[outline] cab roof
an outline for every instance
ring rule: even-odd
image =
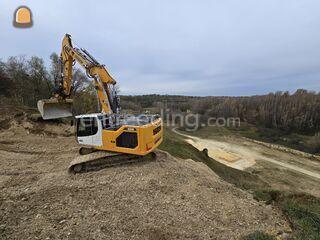
[[[94,113],[90,114],[84,114],[75,116],[75,118],[79,119],[78,118],[90,117],[94,117],[103,116],[106,114],[102,113]]]

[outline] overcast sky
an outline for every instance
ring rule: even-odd
[[[197,95],[250,95],[267,93],[272,91],[285,90],[293,91],[299,88],[320,91],[320,0],[151,0],[147,1],[137,0],[119,0],[115,1],[97,0],[88,1],[64,0],[34,0],[30,1],[2,0],[0,4],[0,58],[5,61],[8,56],[22,55],[43,57],[48,64],[51,52],[59,52],[61,40],[65,33],[70,33],[77,44],[92,53],[100,62],[105,64],[111,74],[120,84],[121,94],[147,94],[151,93]],[[14,10],[22,4],[28,6],[33,12],[34,26],[30,29],[15,29],[12,24]]]

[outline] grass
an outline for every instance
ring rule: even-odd
[[[288,133],[280,130],[260,127],[249,127],[248,125],[244,125],[241,129],[233,128],[230,130],[233,132],[238,132],[242,136],[260,141],[281,145],[298,150],[314,154],[318,153],[318,147],[311,144],[310,143],[313,136],[309,135],[304,135],[296,133]]]
[[[184,141],[183,137],[172,132],[169,128],[164,128],[164,142],[160,145],[160,149],[168,152],[175,157],[186,159],[191,159],[205,163],[208,167],[212,169],[215,173],[223,179],[235,185],[240,188],[244,189],[263,188],[270,187],[267,183],[260,179],[257,175],[253,174],[229,167],[221,163],[214,160],[207,156],[196,148],[189,144]]]
[[[297,240],[313,240],[320,239],[320,199],[307,194],[299,193],[291,193],[282,191],[275,189],[271,189],[269,185],[254,174],[231,168],[212,159],[191,145],[185,142],[182,137],[174,133],[169,129],[165,128],[164,140],[159,149],[169,152],[172,155],[184,159],[190,159],[203,162],[219,176],[226,181],[233,184],[238,187],[252,192],[255,199],[259,201],[263,201],[267,204],[272,204],[280,209],[287,218],[290,223],[293,230],[292,236],[288,239]],[[274,237],[262,232],[258,231],[243,237],[242,240],[271,240],[275,239]],[[228,131],[226,130],[222,130],[217,134],[222,134],[222,131]],[[211,134],[202,132],[202,134]]]
[[[273,204],[279,207],[287,218],[291,224],[293,231],[293,235],[291,239],[304,240],[313,240],[320,239],[320,199],[310,195],[301,193],[288,193],[270,189],[268,190],[254,190],[254,197],[260,201],[264,201],[268,204]]]
[[[204,157],[203,153],[191,145],[186,143],[181,136],[174,133],[168,128],[164,128],[164,139],[162,143],[159,148],[163,150],[168,152],[175,157],[181,158],[184,159],[192,159],[196,161],[203,161]]]

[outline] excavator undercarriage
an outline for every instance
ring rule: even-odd
[[[84,155],[80,155],[73,160],[69,165],[68,172],[74,174],[78,173],[82,173],[92,171],[97,171],[105,168],[117,166],[122,165],[135,163],[147,161],[151,161],[156,159],[156,153],[152,152],[144,156],[135,155],[111,152],[101,151],[96,151]]]

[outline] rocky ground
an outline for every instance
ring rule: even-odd
[[[78,147],[72,135],[72,128],[61,123],[49,123],[37,122],[35,117],[22,113],[9,119],[1,119],[0,144],[0,239],[148,239],[236,239],[258,230],[276,235],[289,229],[288,224],[281,214],[271,206],[255,201],[249,193],[245,192],[222,180],[202,163],[174,158],[165,152],[158,151],[156,160],[136,163],[109,168],[96,172],[73,175],[67,173],[67,166],[77,154]]]

